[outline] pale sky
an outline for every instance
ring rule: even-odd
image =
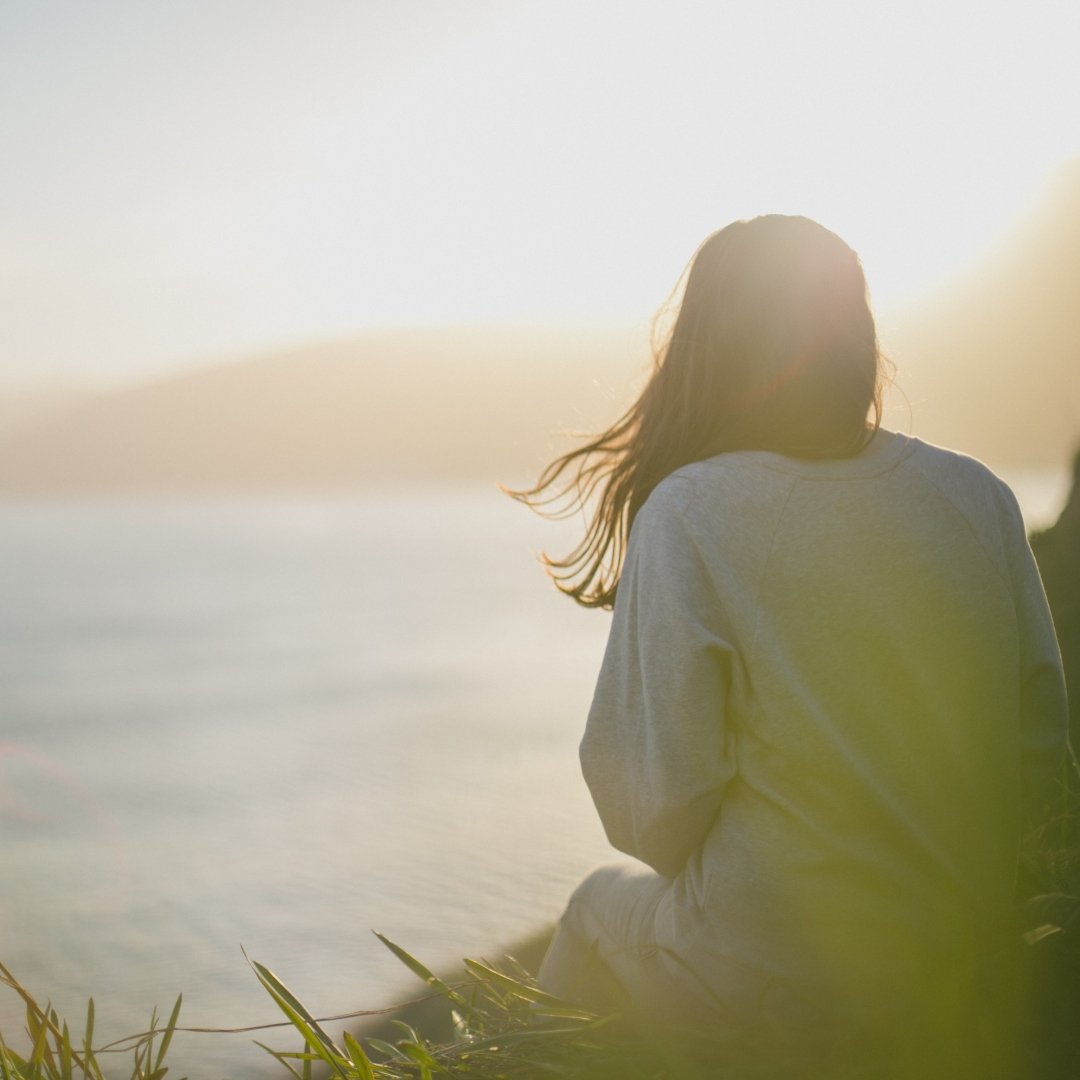
[[[397,326],[515,318],[577,320],[644,318],[661,303],[701,238],[734,218],[772,211],[807,213],[839,231],[862,255],[879,308],[932,287],[974,260],[1033,198],[1058,162],[1080,154],[1080,3],[800,0],[750,3],[598,0],[6,0],[0,13],[0,384],[120,383],[267,348]]]

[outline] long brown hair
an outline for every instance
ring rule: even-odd
[[[695,253],[672,296],[682,293],[671,329],[655,344],[652,375],[633,405],[605,431],[550,463],[531,489],[510,494],[548,516],[568,516],[593,504],[583,540],[564,558],[542,557],[559,589],[584,606],[610,608],[614,603],[628,537],[636,514],[659,482],[683,465],[732,450],[764,449],[795,457],[845,457],[859,452],[877,430],[881,420],[882,363],[862,266],[855,252],[833,233],[805,217],[770,215],[733,223],[709,236]]]

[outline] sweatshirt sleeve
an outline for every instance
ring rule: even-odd
[[[580,751],[583,773],[611,844],[654,868],[661,875],[674,878],[683,868],[692,852],[701,846],[718,817],[725,786],[734,774],[725,739],[725,713],[733,651],[719,629],[723,622],[719,602],[677,498],[671,496],[681,482],[671,478],[655,491],[635,519],[621,576],[610,635]]]

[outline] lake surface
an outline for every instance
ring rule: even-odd
[[[78,1018],[91,992],[108,1032],[142,1030],[154,1002],[166,1009],[182,990],[186,1024],[227,1027],[279,1018],[240,955],[241,945],[322,1014],[377,1007],[420,987],[369,933],[376,927],[436,966],[505,946],[556,918],[572,885],[607,849],[575,766],[576,749],[609,619],[577,608],[549,587],[531,552],[567,530],[547,525],[494,491],[463,490],[347,498],[0,503],[0,821],[4,837],[0,957],[26,984]],[[175,1047],[176,1065],[199,1076],[273,1074],[280,1068],[241,1036],[189,1036]],[[0,1003],[4,1031],[21,1012],[6,991]]]
[[[421,988],[369,933],[376,927],[436,968],[496,951],[557,918],[571,888],[592,865],[610,855],[576,766],[576,749],[608,627],[608,615],[579,609],[548,586],[531,553],[545,545],[564,551],[575,527],[542,522],[495,491],[465,488],[300,498],[0,501],[0,827],[3,837],[0,957],[26,985],[79,1023],[93,993],[103,1035],[143,1030],[153,1004],[166,1011],[179,991],[186,995],[181,1024],[230,1027],[279,1019],[239,950],[272,968],[319,1016],[381,1006]],[[185,1035],[174,1043],[172,1075],[196,1078],[287,1075],[243,1036]],[[1064,470],[1008,473],[1032,525],[1047,523],[1065,496]],[[15,996],[0,992],[0,1024],[6,1033],[22,1024]],[[259,1036],[282,1050],[298,1048],[287,1030]]]

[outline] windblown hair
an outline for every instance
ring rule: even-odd
[[[832,232],[804,217],[770,215],[733,223],[708,237],[693,256],[672,297],[682,294],[671,329],[654,346],[653,371],[637,400],[607,430],[551,462],[532,489],[511,494],[549,517],[587,512],[587,529],[581,542],[564,558],[543,558],[558,588],[586,607],[613,607],[628,539],[635,516],[659,482],[684,465],[732,450],[761,449],[796,457],[843,457],[859,453],[876,431],[881,421],[882,362],[862,268],[857,254]]]

